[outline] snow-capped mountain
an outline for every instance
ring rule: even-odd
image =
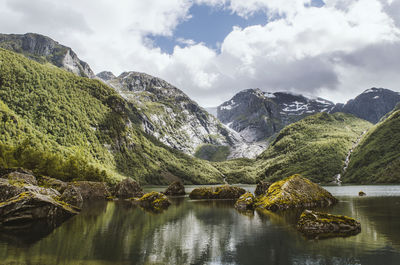
[[[330,112],[335,106],[333,102],[320,98],[310,98],[300,95],[284,92],[278,92],[274,93],[264,92],[259,89],[248,89],[238,93],[230,100],[224,103],[217,108],[217,116],[222,122],[240,134],[245,139],[249,142],[255,142],[264,140],[278,132],[287,125],[310,115],[321,112]]]
[[[343,112],[347,113],[352,114],[360,118],[364,119],[373,123],[377,123],[380,119],[394,108],[396,104],[400,102],[400,93],[388,89],[380,88],[371,88],[366,90],[355,98],[350,100],[345,104],[337,104],[332,112]]]
[[[227,128],[216,118],[207,112],[180,90],[163,80],[144,73],[132,72],[125,72],[116,78],[111,72],[102,72],[96,76],[116,89],[123,97],[133,103],[138,110],[142,120],[142,129],[146,132],[152,135],[165,144],[188,154],[194,154],[197,148],[204,144],[233,146],[240,142],[240,136],[231,131]]]

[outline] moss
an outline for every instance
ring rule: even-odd
[[[138,201],[140,206],[144,208],[152,210],[158,212],[162,211],[168,208],[171,204],[167,197],[163,194],[158,192],[151,192],[143,195]]]
[[[194,189],[188,196],[192,199],[237,199],[246,192],[245,190],[239,187],[227,185],[222,185],[224,186],[212,187],[202,187]]]

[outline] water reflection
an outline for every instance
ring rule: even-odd
[[[257,211],[251,216],[244,215],[234,210],[232,201],[193,201],[185,197],[172,199],[172,206],[166,211],[156,215],[148,213],[131,203],[127,202],[92,203],[85,208],[81,214],[69,220],[46,237],[30,244],[21,244],[3,237],[0,238],[0,263],[31,264],[378,264],[398,264],[400,257],[400,203],[400,197],[354,197],[342,196],[338,205],[326,210],[331,213],[349,215],[361,221],[363,231],[357,236],[316,241],[304,239],[294,228],[299,212],[290,211],[279,214]]]

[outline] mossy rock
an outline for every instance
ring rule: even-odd
[[[254,208],[255,198],[253,194],[249,193],[244,193],[246,194],[241,195],[237,201],[236,202],[234,206],[237,210],[242,211],[250,211],[254,210]]]
[[[247,192],[244,189],[239,187],[227,185],[222,185],[224,186],[212,187],[202,187],[194,189],[189,195],[190,199],[227,199],[236,200],[242,195]]]
[[[361,232],[361,226],[359,222],[352,218],[345,216],[339,215],[335,215],[324,213],[307,210],[305,210],[301,215],[297,225],[297,229],[304,235],[309,238],[318,238],[341,237],[345,237],[357,234]]]
[[[265,194],[271,184],[271,182],[259,181],[256,186],[255,193],[254,191],[255,196],[260,196]]]
[[[5,201],[24,192],[32,192],[40,194],[49,196],[54,198],[60,196],[59,192],[51,188],[47,188],[41,187],[34,185],[28,184],[24,182],[16,181],[13,179],[0,178],[0,201]]]
[[[144,193],[139,183],[138,183],[131,178],[126,178],[120,182],[115,186],[114,191],[113,193],[115,197],[123,199],[124,198],[130,198],[135,197],[139,198],[143,196],[145,194]]]
[[[32,174],[19,172],[17,171],[15,171],[8,174],[2,176],[2,178],[8,179],[10,182],[17,183],[25,184],[38,185],[36,178]]]
[[[41,176],[37,178],[39,186],[47,188],[52,188],[56,190],[61,193],[63,193],[66,189],[68,187],[68,183],[57,179],[45,176]]]
[[[164,194],[168,196],[182,196],[186,194],[184,185],[180,181],[176,181],[172,183],[171,183],[165,191]]]
[[[60,198],[60,200],[77,207],[81,207],[83,203],[83,199],[79,189],[76,187],[72,185],[68,185],[68,186],[64,191]]]
[[[167,209],[171,204],[166,195],[162,194],[163,193],[155,192],[154,191],[149,193],[145,194],[139,199],[136,201],[140,204],[139,205],[146,209],[158,212]]]
[[[302,177],[299,175],[293,175],[293,176],[274,183],[269,187],[265,195],[258,197],[255,205],[256,207],[273,211],[289,209],[290,208],[299,208],[322,207],[333,205],[338,201],[333,195],[323,188],[307,179]]]
[[[111,194],[106,184],[107,183],[102,182],[82,181],[77,181],[70,183],[70,184],[76,187],[79,191],[82,197],[83,201],[90,200],[106,200]]]

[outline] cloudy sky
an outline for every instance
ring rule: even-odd
[[[400,92],[400,0],[178,0],[73,0],[65,1],[43,0],[0,0],[0,33],[19,33],[34,32],[44,34],[74,49],[81,59],[88,62],[96,73],[107,69],[118,75],[124,71],[141,71],[160,77],[175,85],[205,107],[218,105],[242,89],[258,87],[266,91],[289,91],[327,98],[336,102],[344,102],[370,87],[385,87]]]

